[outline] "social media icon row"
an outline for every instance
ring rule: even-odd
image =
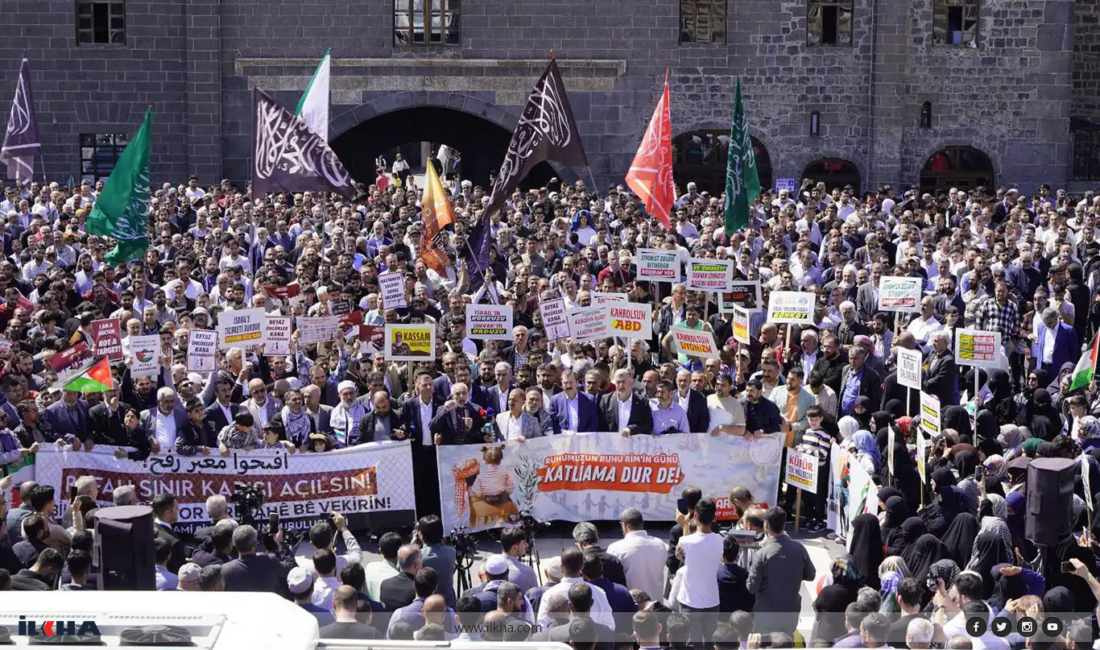
[[[1012,634],[1014,627],[1010,618],[998,617],[993,620],[992,624],[988,628],[995,636],[1006,637]],[[1029,617],[1023,617],[1018,620],[1015,626],[1015,630],[1020,636],[1029,637],[1035,635],[1040,628],[1036,620]],[[986,619],[982,617],[972,617],[967,622],[966,629],[971,636],[978,637],[984,635],[987,630],[987,625]],[[1062,622],[1057,618],[1045,618],[1042,624],[1042,632],[1048,636],[1058,636],[1063,630]]]

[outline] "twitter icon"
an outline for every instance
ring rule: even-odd
[[[1002,617],[996,617],[992,623],[991,630],[995,636],[1002,637],[1006,637],[1014,631],[1012,623],[1008,618]]]

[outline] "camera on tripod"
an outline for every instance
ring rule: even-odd
[[[448,537],[449,544],[455,549],[456,555],[456,562],[461,565],[467,561],[472,564],[473,559],[476,555],[476,543],[472,535],[468,533],[466,527],[459,526],[452,529]]]
[[[257,522],[263,515],[263,507],[265,500],[264,492],[259,486],[237,483],[233,494],[230,499],[234,506],[234,512],[237,520],[241,524],[255,527]]]
[[[510,515],[510,522],[524,531],[527,536],[529,543],[533,540],[536,533],[547,529],[552,525],[551,522],[541,521],[537,519],[528,511],[522,511],[517,515]]]

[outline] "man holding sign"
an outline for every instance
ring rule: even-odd
[[[695,303],[689,303],[686,308],[686,316],[685,320],[674,326],[661,342],[667,356],[671,359],[675,354],[681,369],[694,371],[703,369],[702,358],[716,358],[719,353],[714,343],[710,325],[701,320],[701,311]],[[690,346],[683,341],[690,337],[694,340]],[[707,344],[709,338],[709,348],[703,349]]]

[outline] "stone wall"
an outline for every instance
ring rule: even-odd
[[[1073,78],[1073,98],[1071,110],[1072,117],[1084,119],[1100,125],[1100,0],[1077,0],[1074,7]]]

